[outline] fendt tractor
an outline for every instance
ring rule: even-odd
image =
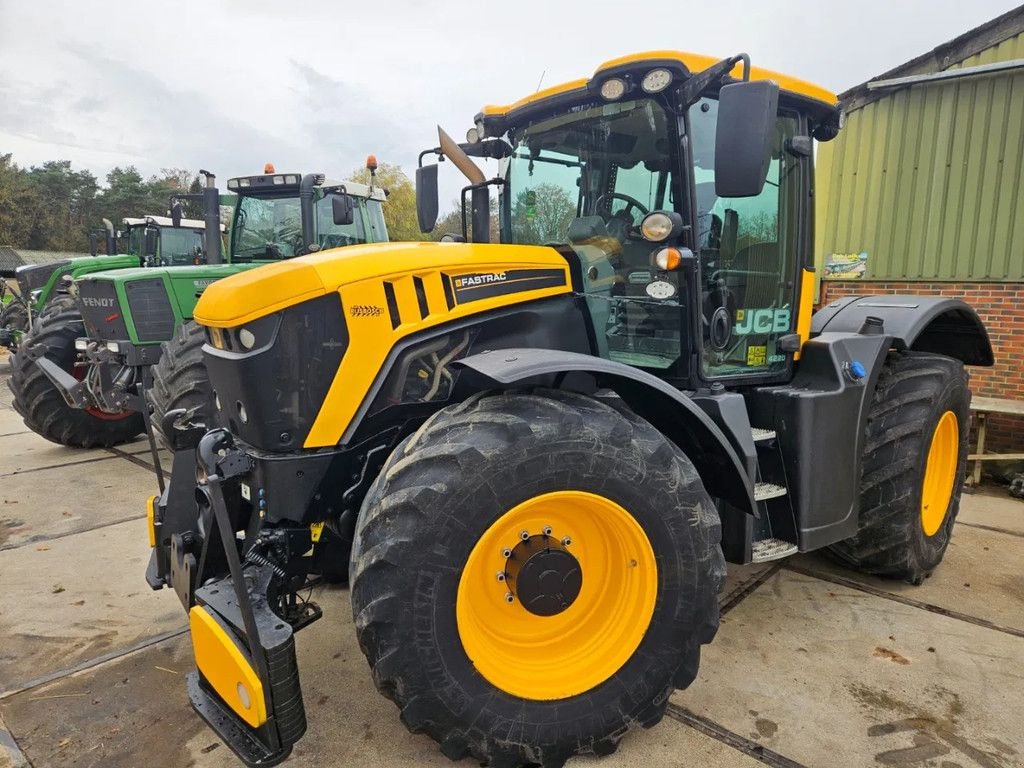
[[[751,67],[746,54],[726,59],[662,51],[607,61],[592,75],[480,113],[463,146],[443,135],[436,151],[465,174],[462,242],[368,245],[306,256],[225,279],[207,288],[196,308],[219,426],[202,436],[188,478],[198,502],[191,510],[150,510],[151,585],[173,585],[188,611],[196,668],[186,684],[193,707],[247,765],[271,765],[284,759],[307,728],[293,634],[322,615],[305,593],[311,539],[327,520],[354,527],[349,577],[355,630],[378,690],[397,704],[407,728],[434,737],[445,755],[498,766],[560,766],[574,754],[609,754],[630,728],[658,723],[673,689],[686,689],[697,675],[701,647],[716,636],[725,563],[761,562],[822,548],[850,567],[919,584],[940,563],[950,538],[964,476],[970,393],[964,366],[993,364],[988,334],[974,311],[960,300],[906,296],[843,298],[812,314],[813,140],[830,141],[841,127],[835,95],[801,80]],[[421,228],[430,229],[437,214],[437,166],[420,162],[417,189]],[[490,242],[490,187],[498,189],[499,244]],[[472,157],[500,160],[498,177],[487,178]]]
[[[203,222],[185,221],[179,229],[172,230],[170,220],[164,217],[146,216],[123,219],[124,230],[115,232],[112,222],[104,218],[105,255],[98,255],[97,233],[89,233],[91,257],[76,257],[46,264],[21,266],[9,274],[0,274],[0,300],[11,290],[4,281],[12,278],[17,282],[18,292],[10,291],[11,299],[0,312],[0,344],[16,354],[24,335],[30,331],[37,317],[56,299],[67,294],[70,281],[91,273],[107,270],[180,262],[191,257],[195,250],[202,243]],[[118,252],[118,241],[124,245],[122,252]]]
[[[202,332],[190,319],[199,295],[216,280],[266,263],[320,250],[358,243],[387,241],[382,209],[383,189],[325,180],[322,174],[277,174],[269,163],[263,174],[229,179],[228,190],[236,196],[226,260],[218,237],[212,238],[193,261],[167,263],[163,269],[143,268],[94,273],[74,283],[73,293],[60,316],[44,318],[19,357],[11,381],[16,405],[30,427],[52,441],[80,447],[108,446],[129,441],[146,429],[148,392],[154,412],[153,425],[164,436],[163,417],[172,409],[188,423],[205,423],[213,404],[201,357]],[[201,198],[208,227],[219,227],[220,194],[213,175],[203,170],[207,185],[199,195],[178,195],[173,201],[169,232],[187,232],[193,222],[179,220],[181,199]]]

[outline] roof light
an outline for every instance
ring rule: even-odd
[[[239,185],[238,179],[229,179],[227,185],[228,189],[236,189]]]
[[[284,176],[286,184],[299,184],[299,176],[294,174]]]
[[[668,69],[662,68],[656,68],[647,73],[643,78],[641,82],[641,87],[644,92],[650,94],[656,94],[666,89],[671,83],[673,78],[671,73]]]
[[[378,170],[378,162],[376,156],[372,154],[369,154],[366,159],[366,168],[372,172]]]
[[[606,101],[614,101],[619,99],[626,93],[626,84],[624,80],[620,78],[611,78],[602,83],[600,90],[600,94]]]
[[[281,185],[285,183],[285,177],[281,175],[275,175],[272,180],[274,185]]]
[[[273,164],[269,162],[265,164],[263,174],[273,174],[277,172]]]
[[[476,127],[471,127],[473,128],[468,129],[466,135],[466,141],[471,144],[475,144],[479,142],[481,137]]]
[[[243,187],[247,187],[251,186],[251,180],[248,178],[243,178],[239,180],[239,186]]]

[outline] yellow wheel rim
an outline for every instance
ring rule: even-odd
[[[940,418],[933,433],[927,458],[922,486],[921,505],[920,515],[922,528],[926,536],[933,536],[940,528],[945,518],[955,481],[959,455],[959,428],[957,416],[951,411],[946,411]]]
[[[558,491],[534,497],[506,512],[481,535],[465,563],[457,592],[456,615],[459,634],[466,653],[480,674],[498,689],[528,700],[555,700],[583,693],[613,676],[635,652],[650,625],[657,595],[657,565],[651,544],[638,522],[620,505],[604,497],[581,491]],[[545,542],[561,553],[561,561],[570,562],[566,552],[576,560],[581,578],[574,600],[554,615],[536,615],[524,605],[531,588],[542,582],[528,581],[526,564]],[[523,599],[515,597],[518,586]]]

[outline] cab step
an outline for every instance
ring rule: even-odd
[[[767,482],[756,482],[754,489],[754,499],[758,502],[780,497],[785,496],[788,490],[783,486]]]
[[[755,443],[769,441],[775,439],[777,435],[776,431],[771,429],[752,427],[751,430],[753,439]]]
[[[752,542],[752,562],[757,563],[765,562],[780,559],[788,556],[797,553],[798,549],[797,545],[787,541],[775,538],[770,538]]]

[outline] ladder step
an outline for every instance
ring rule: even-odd
[[[771,538],[752,542],[752,562],[757,563],[775,560],[794,554],[798,551],[797,545],[780,539]]]
[[[770,429],[753,427],[751,430],[754,442],[761,442],[771,440],[776,438],[777,434],[775,430]]]
[[[755,501],[763,501],[787,495],[787,489],[783,486],[766,482],[755,482],[754,495]]]

